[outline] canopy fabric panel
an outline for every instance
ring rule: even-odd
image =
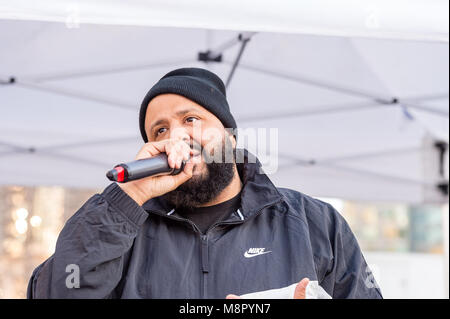
[[[231,0],[225,1],[203,0],[177,0],[155,1],[131,0],[126,1],[114,0],[91,1],[87,0],[42,0],[38,2],[31,0],[0,0],[0,19],[13,19],[63,22],[71,26],[88,23],[93,24],[197,28],[242,31],[273,32],[353,37],[368,37],[439,41],[448,41],[449,2],[445,0],[304,0]]]
[[[449,62],[448,42],[408,41],[263,32],[243,32],[190,28],[82,24],[77,28],[68,28],[64,23],[14,20],[0,20],[0,103],[3,112],[0,118],[0,184],[41,185],[59,185],[75,187],[105,187],[108,183],[104,173],[115,164],[133,159],[142,144],[138,124],[139,106],[147,90],[168,71],[179,67],[194,66],[207,68],[215,72],[228,84],[227,93],[230,106],[240,128],[277,128],[276,161],[260,156],[268,172],[275,165],[278,169],[269,175],[278,186],[289,187],[314,196],[415,203],[448,201],[448,196],[442,191],[448,183],[448,110]],[[208,58],[221,57],[221,62],[199,62],[199,54],[209,51]],[[237,140],[244,147],[245,138]],[[258,149],[249,149],[258,154]]]

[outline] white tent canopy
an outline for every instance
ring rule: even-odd
[[[413,203],[449,201],[443,190],[448,189],[448,127],[449,123],[448,70],[448,9],[446,27],[442,22],[446,3],[442,1],[412,1],[413,5],[406,7],[402,22],[385,28],[358,27],[355,16],[344,25],[345,20],[308,1],[309,6],[276,7],[273,11],[258,7],[246,26],[240,10],[247,12],[248,8],[231,1],[221,5],[238,12],[229,19],[218,18],[216,11],[204,6],[205,1],[191,1],[172,10],[172,2],[153,4],[141,1],[131,1],[123,8],[115,1],[106,1],[85,7],[85,1],[77,1],[80,11],[78,19],[62,19],[64,1],[48,10],[29,5],[29,1],[15,1],[3,11],[5,0],[0,3],[0,58],[0,105],[3,111],[0,120],[0,184],[27,185],[61,185],[75,187],[105,187],[108,183],[104,173],[115,164],[132,159],[142,144],[138,127],[138,112],[141,100],[147,91],[162,75],[175,68],[189,66],[205,67],[217,73],[226,82],[229,103],[240,128],[278,128],[278,170],[270,176],[277,186],[290,187],[314,196],[339,197],[358,200],[394,201]],[[392,13],[385,1],[378,1],[383,27]],[[346,10],[357,14],[362,7],[354,1],[347,1],[350,5]],[[266,28],[256,26],[263,16],[268,20]],[[299,13],[299,20],[287,15],[288,11]],[[199,62],[199,52],[203,58],[221,61]],[[154,14],[155,5],[160,8],[159,21]],[[332,1],[314,1],[331,5]],[[182,17],[175,22],[176,12]],[[191,8],[199,8],[196,16]],[[199,24],[191,23],[195,17]],[[421,14],[414,13],[420,7]],[[336,20],[323,19],[329,16]]]
[[[37,2],[33,0],[0,0],[0,19],[13,19],[64,22],[71,25],[81,23],[117,25],[182,27],[226,30],[289,33],[342,36],[357,36],[420,40],[448,41],[449,2],[445,0],[277,0],[229,0],[225,1],[209,0],[176,0],[156,1],[130,0],[126,1],[116,0],[41,0]]]

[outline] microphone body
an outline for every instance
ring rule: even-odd
[[[116,165],[115,167],[106,173],[107,178],[112,181],[123,183],[133,180],[144,178],[150,176],[171,175],[175,175],[180,173],[184,168],[185,162],[183,161],[180,169],[172,168],[169,166],[168,161],[167,154],[161,153],[151,158],[137,160],[129,162]]]

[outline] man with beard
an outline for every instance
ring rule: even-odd
[[[181,68],[168,73],[151,88],[142,102],[139,119],[141,133],[145,142],[135,159],[149,158],[165,151],[171,168],[180,168],[183,161],[187,163],[178,175],[149,177],[120,184],[112,183],[100,194],[93,195],[67,222],[58,238],[55,253],[34,271],[28,286],[28,298],[209,298],[270,297],[300,298],[319,296],[338,298],[381,298],[381,294],[365,261],[354,236],[343,218],[330,205],[296,191],[276,187],[262,171],[260,163],[248,151],[236,149],[236,123],[230,111],[226,98],[225,86],[218,76],[206,70],[197,68]]]

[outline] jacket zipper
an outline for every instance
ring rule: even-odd
[[[207,274],[209,270],[208,240],[207,235],[204,235],[198,227],[193,222],[187,219],[168,215],[152,210],[148,211],[157,214],[155,215],[166,217],[170,219],[182,222],[186,222],[191,225],[196,233],[200,235],[201,251],[201,269],[202,274],[201,293],[202,298],[205,299],[207,292]]]
[[[201,250],[202,268],[202,277],[203,281],[202,294],[202,298],[205,299],[207,298],[207,294],[208,288],[207,283],[209,268],[209,260],[208,241],[208,237],[206,234],[201,236],[201,240],[202,246]]]
[[[256,213],[246,220],[242,220],[230,222],[218,222],[214,224],[208,228],[204,235],[201,236],[202,242],[202,266],[203,280],[203,284],[202,299],[206,299],[208,295],[208,289],[207,282],[209,270],[209,256],[208,237],[208,233],[218,225],[232,225],[241,224],[248,220],[249,220],[261,214],[264,209],[268,207],[276,204],[282,201],[282,198],[278,199],[278,200],[264,206]]]
[[[201,244],[201,261],[202,283],[202,290],[201,295],[203,299],[206,299],[208,295],[208,288],[207,284],[208,274],[210,270],[209,259],[209,250],[208,233],[217,226],[222,225],[232,225],[241,224],[261,214],[264,209],[268,207],[276,204],[282,201],[282,198],[277,200],[264,206],[256,213],[246,220],[233,221],[227,222],[218,222],[214,224],[208,228],[204,235],[199,228],[191,221],[187,219],[180,218],[173,216],[162,214],[156,211],[148,210],[160,216],[163,216],[175,220],[184,222],[188,222],[200,236]]]

